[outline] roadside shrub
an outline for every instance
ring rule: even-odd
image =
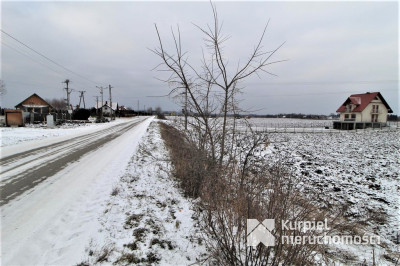
[[[115,186],[116,187],[113,187],[111,194],[111,196],[115,196],[118,195],[119,191],[119,188]]]
[[[157,115],[157,119],[166,120],[166,118],[164,114],[162,113],[158,113]]]
[[[323,234],[335,234],[339,232],[355,232],[354,224],[350,224],[341,217],[346,210],[333,207],[323,210],[314,202],[300,194],[297,185],[302,183],[285,166],[284,161],[272,164],[256,154],[267,143],[265,135],[259,134],[245,134],[232,137],[233,156],[221,164],[212,159],[205,150],[201,150],[184,132],[164,123],[160,123],[161,134],[169,151],[174,167],[173,172],[180,182],[185,195],[200,199],[197,212],[202,230],[205,234],[204,241],[211,252],[210,263],[218,265],[307,265],[324,262],[328,263],[334,256],[332,252],[328,252],[328,245],[316,243],[309,243],[298,245],[282,244],[282,236],[289,237],[304,236],[311,237]],[[275,245],[267,247],[260,243],[257,247],[248,247],[246,241],[247,219],[256,219],[261,222],[265,219],[275,219],[275,229],[272,233],[275,238]],[[283,230],[280,221],[324,221],[325,218],[329,220],[329,228],[321,232],[312,231],[302,232],[298,230]]]
[[[164,140],[166,145],[169,150],[171,158],[174,163],[173,175],[178,178],[186,196],[196,198],[200,196],[200,193],[203,182],[206,177],[210,172],[209,161],[205,152],[198,149],[193,144],[191,145],[181,132],[177,129],[164,123],[159,123],[161,130],[161,135]]]
[[[91,113],[90,110],[86,109],[76,109],[78,110],[74,110],[74,112],[72,114],[72,119],[75,120],[88,120],[88,117],[89,119]]]

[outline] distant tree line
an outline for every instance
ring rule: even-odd
[[[339,115],[337,114],[331,113],[330,115],[314,114],[293,113],[283,113],[281,114],[267,114],[263,115],[253,114],[249,115],[252,117],[269,118],[287,118],[306,119],[319,119],[321,120],[328,119],[328,117],[335,118],[339,118]]]
[[[399,116],[398,115],[390,114],[388,116],[388,121],[399,121]]]

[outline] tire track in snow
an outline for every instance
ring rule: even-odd
[[[28,156],[32,156],[45,153],[44,155],[32,159],[31,162],[38,161],[38,163],[27,171],[15,175],[7,179],[8,183],[2,184],[0,191],[0,206],[6,204],[11,200],[15,198],[39,184],[43,181],[65,168],[69,163],[77,161],[83,156],[88,153],[94,151],[107,143],[123,134],[143,121],[130,122],[127,124],[117,125],[113,130],[107,129],[98,132],[84,135],[82,140],[77,141],[73,140],[62,141],[63,148],[59,149],[60,142],[58,143],[28,151]],[[23,154],[17,154],[15,155],[4,158],[5,164],[16,160],[20,160],[24,157]],[[17,167],[22,168],[28,163],[25,162],[18,165]],[[40,159],[50,157],[50,160],[44,161]],[[53,151],[49,153],[55,156],[49,157],[48,151]],[[14,166],[12,170],[17,170]],[[83,143],[85,145],[78,146]]]
[[[49,145],[33,149],[29,151],[19,153],[9,156],[2,158],[0,165],[1,167],[0,174],[3,174],[21,166],[25,164],[33,162],[39,159],[45,158],[49,155],[55,154],[58,152],[70,147],[72,148],[77,145],[90,141],[97,137],[108,134],[112,133],[119,130],[122,127],[126,126],[127,122],[122,124],[118,124],[113,127],[104,129],[96,132],[81,136],[77,139],[71,139],[59,142]]]

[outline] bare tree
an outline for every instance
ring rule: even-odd
[[[66,106],[65,101],[63,98],[58,99],[55,98],[51,99],[46,99],[46,100],[54,109],[59,110],[66,110]]]
[[[212,264],[223,265],[308,265],[316,262],[316,255],[328,262],[330,254],[326,252],[328,246],[314,244],[291,246],[278,241],[274,247],[246,247],[246,218],[254,218],[260,220],[274,217],[277,221],[286,220],[294,221],[313,220],[319,221],[324,217],[329,217],[332,224],[332,231],[323,232],[328,234],[345,230],[352,227],[341,218],[345,210],[337,209],[321,210],[315,202],[300,194],[297,185],[301,182],[286,168],[287,163],[283,160],[276,164],[256,155],[258,151],[264,149],[269,145],[268,136],[255,132],[245,120],[243,129],[239,130],[237,126],[236,115],[242,112],[237,97],[243,90],[243,82],[251,76],[264,74],[273,75],[267,68],[271,65],[285,60],[272,60],[272,56],[282,47],[283,43],[272,50],[265,50],[263,43],[268,24],[264,27],[258,40],[245,61],[232,68],[228,63],[233,61],[223,52],[228,38],[224,33],[215,7],[212,3],[213,24],[205,27],[195,26],[203,36],[205,46],[201,58],[200,67],[196,68],[188,59],[188,53],[183,48],[179,26],[175,31],[171,29],[172,49],[167,49],[156,24],[155,28],[158,39],[158,47],[152,50],[162,61],[155,69],[168,73],[167,79],[160,79],[170,86],[170,96],[182,104],[186,118],[184,130],[179,131],[170,126],[163,124],[161,132],[171,153],[175,174],[181,181],[181,185],[188,196],[201,197],[199,215],[203,230],[209,237],[205,239],[212,252]],[[299,232],[279,230],[279,223],[275,235],[278,240],[280,236],[295,236]],[[315,236],[320,232],[308,232]]]
[[[203,53],[200,68],[195,69],[188,60],[188,53],[183,51],[180,29],[171,32],[173,41],[174,50],[170,51],[165,48],[160,32],[156,24],[155,27],[159,42],[159,46],[151,51],[161,58],[162,62],[156,69],[168,72],[169,78],[162,80],[170,85],[171,89],[170,94],[183,103],[185,107],[185,116],[191,116],[189,123],[199,131],[202,148],[211,150],[211,155],[221,165],[229,153],[226,149],[227,136],[231,134],[227,122],[229,114],[240,111],[236,97],[243,89],[238,85],[248,77],[265,73],[274,75],[267,70],[268,65],[281,62],[285,60],[272,61],[272,56],[282,47],[283,43],[270,51],[266,51],[262,45],[268,24],[264,28],[258,41],[253,50],[250,51],[248,59],[243,63],[239,63],[233,72],[228,65],[228,60],[224,53],[224,45],[229,38],[223,34],[221,25],[218,18],[216,7],[212,3],[213,24],[203,28],[197,25],[194,26],[203,34],[206,49]],[[222,120],[210,119],[212,114],[223,119]]]

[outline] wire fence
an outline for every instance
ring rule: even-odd
[[[286,123],[250,123],[252,130],[256,132],[271,133],[329,133],[352,132],[375,131],[395,131],[400,129],[400,121],[391,121],[386,123],[386,125],[381,123],[376,124],[372,127],[368,127],[363,129],[358,128],[350,130],[341,130],[333,128],[333,121],[328,122],[324,121],[315,121],[306,120],[293,123],[294,122]],[[247,127],[244,124],[237,127],[240,131],[245,131]]]
[[[342,130],[333,128],[333,122],[339,120],[322,120],[300,119],[294,119],[286,118],[282,119],[278,118],[254,118],[250,119],[238,119],[234,122],[232,119],[228,119],[228,126],[232,127],[234,123],[237,130],[241,132],[245,132],[249,130],[249,126],[251,126],[252,130],[256,132],[273,133],[331,133],[352,132],[375,131],[395,131],[400,129],[400,121],[389,121],[385,124],[377,123],[372,126],[374,127],[369,127],[362,129]],[[177,122],[183,123],[185,117],[181,116],[177,116],[175,117],[169,117],[167,118]],[[189,124],[192,122],[192,118],[189,118]]]
[[[375,131],[396,131],[400,129],[396,127],[384,127],[380,128],[380,127],[360,129],[348,130],[340,130],[331,128],[325,129],[327,128],[308,128],[304,127],[290,128],[274,128],[276,127],[259,128],[257,127],[254,131],[258,132],[271,133],[333,133],[350,132],[354,132]]]

